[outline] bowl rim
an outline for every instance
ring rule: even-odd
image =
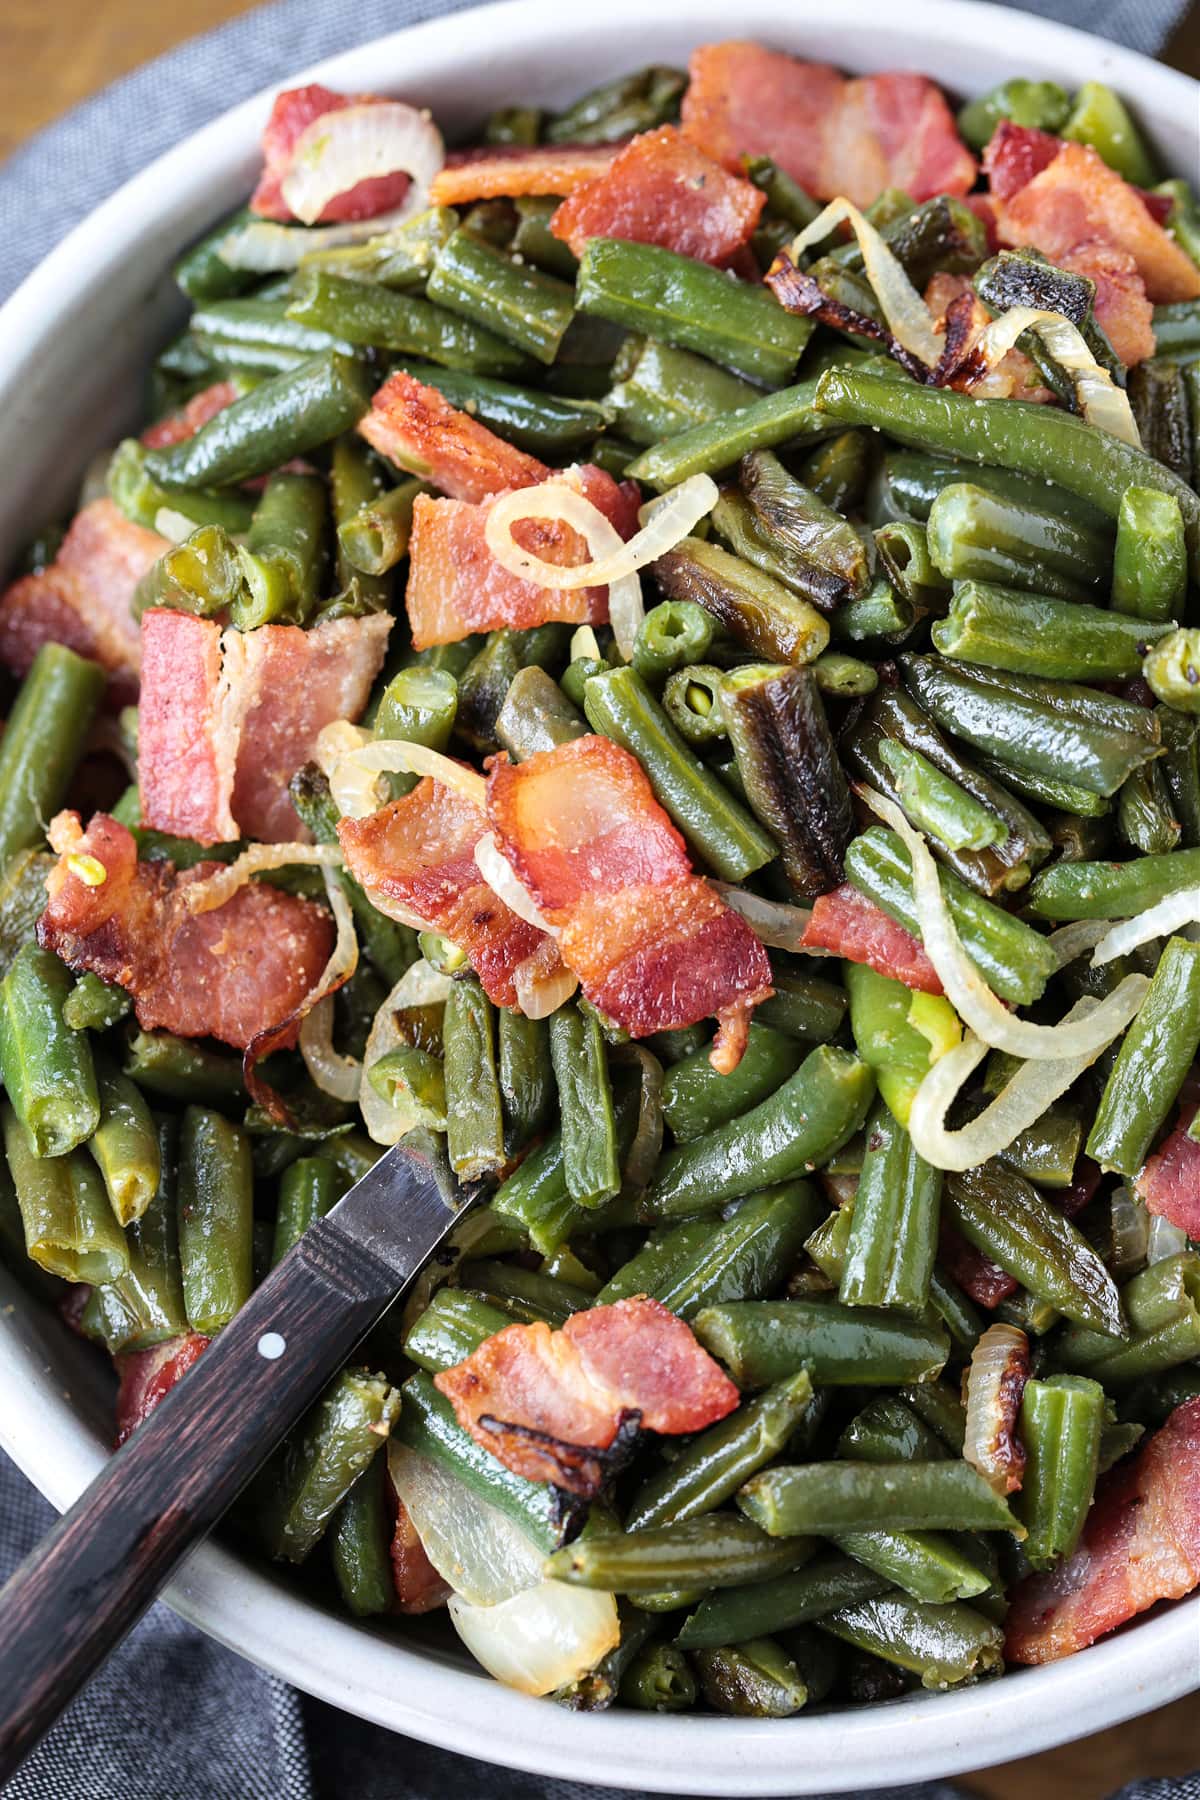
[[[475,1669],[331,1613],[219,1543],[207,1543],[194,1552],[164,1596],[178,1614],[230,1648],[324,1701],[417,1739],[512,1768],[579,1781],[583,1771],[608,1785],[672,1794],[682,1778],[694,1794],[782,1795],[895,1785],[897,1751],[903,1748],[905,1784],[1022,1757],[1138,1715],[1200,1688],[1200,1597],[1175,1604],[1063,1662],[1012,1672],[996,1682],[847,1712],[814,1712],[771,1724],[730,1718],[571,1713],[506,1689]],[[420,82],[422,63],[443,64],[456,52],[476,58],[485,42],[534,41],[562,25],[557,0],[504,0],[405,28],[311,65],[238,104],[152,162],[73,229],[0,309],[0,403],[15,405],[20,429],[22,370],[86,299],[88,288],[122,263],[185,196],[202,229],[222,186],[250,185],[259,130],[274,91],[307,79],[360,87]],[[0,1267],[0,1444],[55,1507],[68,1507],[100,1468],[106,1450],[78,1415],[54,1365],[43,1312]],[[967,53],[1003,41],[1006,63],[1113,81],[1149,116],[1190,122],[1200,96],[1197,83],[1140,55],[1070,27],[978,0],[907,0],[904,34],[924,31]],[[759,0],[747,29],[803,45],[806,28],[831,32],[818,0]],[[846,42],[846,63],[879,63],[879,0],[840,0],[836,29]],[[689,44],[727,35],[724,0],[690,0],[669,15]],[[645,25],[644,0],[606,0],[601,31],[610,39]]]

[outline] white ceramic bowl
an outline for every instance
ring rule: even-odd
[[[1200,1686],[1200,1599],[1182,1603],[1067,1661],[945,1695],[914,1695],[882,1707],[768,1723],[720,1718],[568,1713],[493,1684],[470,1662],[403,1635],[358,1625],[315,1604],[282,1575],[212,1543],[196,1552],[167,1594],[175,1610],[229,1646],[332,1704],[427,1741],[524,1770],[657,1792],[777,1795],[884,1786],[955,1773],[1038,1751],[1145,1712]],[[860,71],[911,67],[968,96],[1006,76],[1109,81],[1133,102],[1171,170],[1195,177],[1200,87],[1148,60],[1071,29],[971,0],[910,0],[894,13],[877,0],[743,0],[732,22],[726,0],[647,6],[644,0],[607,0],[584,18],[557,0],[515,0],[396,33],[280,82],[319,79],[339,89],[385,91],[429,106],[452,134],[475,125],[493,105],[511,98],[559,105],[601,79],[652,59],[682,64],[693,45],[737,33]],[[0,569],[43,519],[70,500],[88,456],[135,423],[142,368],[183,310],[166,273],[175,253],[242,198],[252,183],[268,93],[237,107],[146,169],[69,236],[0,312]],[[97,1472],[110,1437],[112,1388],[98,1358],[31,1302],[0,1268],[0,1442],[56,1507],[65,1508]]]

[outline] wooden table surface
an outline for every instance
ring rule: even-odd
[[[5,156],[27,136],[100,87],[181,41],[247,10],[244,0],[190,0],[178,10],[151,0],[0,0],[0,157]],[[1153,1715],[1052,1752],[971,1775],[967,1785],[988,1800],[1100,1800],[1128,1780],[1183,1774],[1200,1766],[1200,1698],[1182,1700]],[[1200,78],[1200,7],[1197,3],[1177,31],[1165,59]],[[1079,24],[1086,24],[1089,0],[1079,0]],[[214,111],[222,104],[215,94]]]

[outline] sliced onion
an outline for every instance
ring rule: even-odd
[[[913,829],[898,806],[864,784],[856,790],[865,803],[896,832],[910,853],[918,933],[946,994],[965,1024],[985,1044],[1024,1059],[1049,1062],[1078,1057],[1093,1058],[1130,1024],[1149,986],[1146,976],[1130,975],[1090,1013],[1051,1027],[1017,1018],[991,990],[965,952],[941,890],[936,866],[922,836]]]
[[[388,773],[412,773],[422,777],[428,776],[463,795],[483,811],[486,797],[486,780],[476,771],[428,747],[398,739],[375,740],[370,733],[337,720],[319,733],[315,749],[316,760],[329,780],[331,793],[342,815],[360,819],[379,809],[381,803],[378,791],[378,776]]]
[[[490,832],[483,835],[475,847],[474,860],[487,886],[522,920],[553,935],[554,930],[538,907],[533,897],[515,873],[497,845],[494,835]]]
[[[934,319],[906,272],[879,232],[849,200],[839,196],[831,201],[815,220],[796,237],[789,250],[795,263],[809,247],[826,239],[840,224],[850,223],[863,257],[865,272],[893,336],[904,348],[930,366],[937,364],[944,343],[934,329]]]
[[[1189,1241],[1187,1232],[1161,1215],[1149,1215],[1145,1260],[1150,1265],[1187,1251]]]
[[[1099,966],[1129,953],[1155,938],[1167,936],[1200,919],[1200,889],[1190,888],[1171,894],[1133,918],[1107,928],[1096,947],[1092,960],[1093,966]]]
[[[981,1165],[1009,1146],[1021,1132],[1027,1129],[1096,1061],[1100,1048],[1074,1057],[1025,1061],[989,1106],[961,1130],[947,1130],[945,1120],[958,1092],[988,1052],[988,1045],[969,1032],[962,1042],[937,1059],[921,1082],[910,1111],[908,1130],[917,1152],[934,1167],[949,1171],[960,1171]],[[1100,1003],[1093,996],[1083,996],[1062,1021],[1066,1026],[1090,1015]]]
[[[1000,315],[987,326],[974,346],[973,355],[984,357],[989,368],[994,368],[1028,329],[1035,329],[1052,357],[1072,378],[1079,407],[1087,422],[1140,449],[1141,439],[1126,392],[1115,384],[1108,372],[1097,363],[1079,330],[1061,314],[1049,310],[1017,306]]]
[[[1146,1263],[1149,1243],[1149,1216],[1145,1203],[1133,1189],[1125,1184],[1114,1189],[1109,1199],[1109,1225],[1111,1236],[1111,1256],[1106,1258],[1115,1277],[1131,1273]]]
[[[590,625],[584,624],[575,629],[571,637],[569,647],[569,660],[573,662],[580,659],[603,660],[601,650],[594,628]]]
[[[165,506],[158,508],[154,516],[154,530],[172,544],[182,544],[196,528],[195,522],[177,510]]]
[[[497,1679],[525,1693],[538,1696],[551,1693],[588,1673],[620,1640],[620,1627],[614,1595],[555,1581],[546,1581],[490,1608],[475,1607],[456,1595],[449,1600],[449,1616],[463,1642],[485,1669]]]
[[[619,1047],[612,1054],[612,1061],[627,1064],[636,1063],[640,1071],[639,1110],[634,1137],[622,1171],[623,1191],[640,1191],[648,1185],[660,1157],[664,1133],[663,1094],[664,1072],[661,1062],[644,1046],[630,1043]]]
[[[322,870],[328,903],[336,924],[335,944],[325,968],[311,992],[300,1028],[299,1047],[307,1069],[316,1086],[336,1098],[353,1103],[358,1099],[362,1072],[358,1059],[337,1053],[332,1042],[333,992],[353,975],[358,963],[358,942],[352,912],[345,892],[327,866]]]
[[[224,904],[255,875],[289,866],[341,867],[343,857],[337,845],[314,845],[291,842],[278,844],[252,844],[232,862],[201,880],[187,884],[183,891],[188,910],[197,914],[208,912]]]
[[[393,1105],[376,1093],[369,1079],[369,1071],[378,1060],[402,1041],[396,1015],[402,1008],[443,1003],[450,992],[450,979],[436,971],[422,959],[408,968],[375,1014],[364,1050],[359,1105],[368,1134],[374,1142],[389,1146],[397,1142],[417,1120],[407,1117],[403,1105]]]
[[[966,1375],[966,1425],[963,1458],[1002,1496],[1020,1489],[1025,1466],[1025,1452],[1015,1433],[1024,1386],[1030,1375],[1029,1342],[1024,1332],[1009,1324],[995,1323],[986,1329],[974,1348]]]
[[[513,978],[519,1009],[528,1018],[534,1020],[548,1017],[573,996],[579,986],[578,977],[556,958],[547,960],[540,948],[516,967]]]
[[[311,228],[255,218],[237,227],[222,240],[218,248],[219,259],[232,269],[262,274],[295,270],[310,253],[370,242],[412,217],[408,195],[399,207],[365,220],[344,222]]]
[[[403,172],[411,176],[411,185],[400,207],[390,217],[409,218],[428,207],[430,185],[446,159],[443,140],[429,113],[399,101],[356,104],[317,116],[295,140],[289,167],[281,180],[281,195],[293,215],[307,225],[314,225],[330,202],[354,189],[359,183]]]
[[[807,954],[824,954],[803,944],[803,936],[811,920],[811,910],[763,898],[730,883],[710,878],[710,885],[728,906],[744,918],[761,942],[771,947]]]
[[[446,1582],[473,1607],[489,1608],[542,1581],[543,1552],[502,1513],[479,1498],[460,1479],[440,1464],[392,1439],[388,1446],[388,1466],[392,1482],[413,1523],[429,1561]]]
[[[1059,968],[1063,969],[1101,941],[1110,929],[1108,922],[1097,920],[1078,920],[1065,925],[1051,933],[1046,941],[1056,956]]]

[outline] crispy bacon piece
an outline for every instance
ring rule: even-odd
[[[181,1377],[192,1367],[211,1340],[200,1333],[187,1333],[143,1350],[121,1353],[114,1358],[119,1380],[117,1407],[117,1430],[115,1447],[119,1448],[146,1419]]]
[[[453,1590],[430,1562],[415,1526],[403,1502],[397,1498],[395,1525],[390,1547],[390,1553],[397,1610],[404,1615],[420,1615],[442,1607]]]
[[[770,992],[770,968],[764,949],[741,917],[728,908],[709,884],[693,874],[684,842],[657,800],[636,758],[605,737],[589,736],[541,753],[516,766],[499,756],[489,762],[488,817],[501,849],[558,934],[560,954],[594,1004],[635,1036],[694,1023],[711,1015],[734,1017],[748,1012]]]
[[[492,1001],[512,1008],[517,1002],[514,978],[517,968],[546,943],[545,933],[518,917],[485,883],[473,859],[475,846],[488,829],[484,813],[461,794],[426,777],[407,795],[363,819],[342,818],[337,829],[347,866],[379,910],[406,923],[443,933],[465,953]]]
[[[576,189],[553,214],[549,228],[579,255],[589,237],[604,236],[656,245],[723,267],[748,243],[765,204],[765,195],[742,177],[729,174],[672,125],[666,125],[632,139],[619,153],[603,176]]]
[[[931,278],[924,295],[926,305],[944,325],[947,341],[942,361],[950,372],[949,386],[961,385],[953,372],[963,363],[991,319],[968,277],[940,271]],[[1041,384],[1034,365],[1021,351],[1015,349],[1006,353],[999,363],[982,375],[960,383],[966,390],[979,397],[1014,397],[1046,403],[1054,398]]]
[[[159,534],[129,521],[107,497],[88,504],[76,515],[52,564],[40,572],[19,578],[0,597],[0,661],[18,674],[25,675],[44,642],[58,642],[100,663],[110,674],[115,697],[123,702],[136,698],[140,658],[139,631],[129,608],[136,585],[169,546]]]
[[[522,146],[485,147],[451,152],[430,186],[431,205],[457,206],[488,198],[530,195],[566,196],[582,185],[603,176],[622,147],[618,144],[565,145],[530,148]]]
[[[244,634],[167,608],[149,608],[142,619],[143,665],[139,734],[139,781],[143,822],[150,826],[207,844],[245,837],[274,843],[307,837],[288,796],[287,781],[311,756],[318,732],[332,720],[360,716],[384,656],[391,620],[386,614],[324,622],[310,630],[272,624]]]
[[[1048,1662],[1079,1651],[1160,1600],[1180,1598],[1200,1584],[1200,1398],[1179,1405],[1133,1459],[1118,1466],[1102,1479],[1078,1549],[1057,1568],[1028,1577],[1016,1587],[1006,1623],[1006,1658],[1023,1665]]]
[[[140,442],[148,448],[165,448],[189,439],[222,410],[238,398],[238,389],[232,381],[227,380],[215,383],[197,393],[180,409],[166,415],[147,428],[142,434]]]
[[[991,1311],[1017,1291],[1019,1283],[966,1240],[953,1224],[943,1218],[939,1227],[939,1261],[953,1280],[977,1304]]]
[[[848,882],[815,900],[812,915],[801,941],[805,948],[824,949],[853,962],[863,963],[920,991],[936,994],[944,992],[940,981],[920,942]]]
[[[138,861],[136,842],[127,828],[104,814],[96,814],[84,834],[77,813],[60,813],[51,824],[51,840],[61,858],[47,879],[48,903],[38,925],[38,941],[78,972],[89,970],[133,994],[137,1019],[145,1029],[166,1029],[185,1037],[210,1035],[244,1051],[256,1037],[293,1013],[319,975],[332,950],[333,928],[327,909],[259,882],[247,882],[222,906],[200,914],[190,911],[186,890],[220,866],[206,862],[179,873],[167,861]],[[76,854],[94,858],[106,873],[98,885],[85,884],[70,866]]]
[[[1101,241],[1089,240],[1075,246],[1059,259],[1060,267],[1088,277],[1096,284],[1092,311],[1121,359],[1128,367],[1154,355],[1156,344],[1153,322],[1153,308],[1135,258],[1129,251]]]
[[[531,486],[546,480],[551,472],[548,466],[503,440],[482,423],[450,405],[436,389],[424,385],[401,371],[388,379],[374,395],[370,412],[361,420],[358,429],[377,452],[425,479],[454,500],[479,503],[507,489]]]
[[[1159,1149],[1149,1157],[1136,1179],[1135,1188],[1151,1213],[1163,1217],[1188,1233],[1189,1237],[1200,1238],[1200,1144],[1187,1133],[1198,1108],[1193,1098],[1180,1105],[1174,1127]]]
[[[1002,123],[984,153],[984,165],[990,179],[1000,240],[1012,246],[1032,245],[1058,264],[1082,245],[1100,243],[1131,255],[1150,301],[1160,303],[1200,297],[1200,270],[1150,212],[1140,191],[1111,169],[1093,148]]]
[[[344,95],[314,83],[298,89],[286,90],[277,95],[262,138],[264,169],[249,203],[251,210],[262,217],[286,223],[294,217],[282,196],[282,182],[290,167],[297,140],[315,119],[350,106],[387,103],[383,97],[368,94]],[[329,202],[320,215],[320,223],[346,222],[368,219],[399,206],[410,186],[410,175],[399,171],[361,181]]]
[[[683,130],[727,169],[741,171],[743,155],[768,154],[812,195],[827,200],[843,194],[861,207],[871,204],[886,187],[898,187],[920,201],[941,193],[965,196],[975,181],[976,163],[957,135],[953,117],[938,87],[920,75],[892,72],[849,81],[828,65],[806,62],[747,41],[734,40],[698,47],[689,64],[690,82],[682,103]]]
[[[659,1302],[642,1296],[576,1313],[556,1332],[543,1323],[509,1326],[486,1341],[462,1363],[435,1376],[435,1386],[450,1399],[460,1425],[511,1470],[533,1480],[550,1481],[584,1498],[595,1496],[611,1469],[613,1449],[627,1438],[636,1424],[666,1435],[693,1432],[726,1416],[738,1403],[737,1388],[693,1336],[688,1326]]]

